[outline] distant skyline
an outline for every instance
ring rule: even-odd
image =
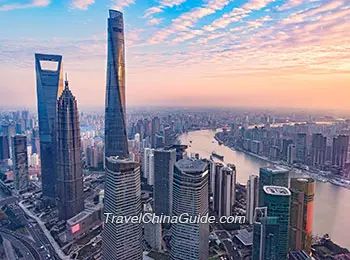
[[[63,70],[68,73],[68,77],[80,106],[98,106],[102,108],[105,102],[107,43],[107,20],[109,8],[123,11],[126,31],[126,97],[128,106],[214,106],[264,107],[269,108],[282,107],[339,110],[350,110],[350,21],[350,7],[346,0],[197,0],[109,0],[105,1],[85,0],[1,0],[0,5],[0,106],[23,107],[36,107],[35,63],[34,52],[63,55]]]

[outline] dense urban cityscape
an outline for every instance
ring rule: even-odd
[[[178,107],[127,107],[125,64],[124,16],[122,12],[110,9],[107,21],[107,53],[105,107],[94,111],[81,109],[69,80],[70,71],[63,71],[65,57],[59,54],[32,53],[36,79],[37,106],[34,110],[24,106],[17,109],[1,108],[0,113],[0,259],[80,259],[131,260],[219,260],[248,259],[257,260],[350,259],[349,209],[350,189],[350,115],[292,109],[281,110],[244,108]]]

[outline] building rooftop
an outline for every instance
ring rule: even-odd
[[[201,160],[192,159],[186,158],[187,159],[183,159],[177,162],[176,163],[177,168],[187,173],[192,173],[203,172],[205,171],[207,167],[207,163]]]
[[[291,194],[291,193],[288,188],[279,186],[264,186],[263,188],[264,192],[270,195],[283,196],[290,196]]]
[[[250,232],[246,229],[241,229],[243,230],[238,230],[238,235],[237,233],[236,237],[244,246],[252,246],[253,244],[253,233],[251,230]]]

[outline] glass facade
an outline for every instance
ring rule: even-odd
[[[107,68],[106,88],[105,111],[105,156],[118,156],[122,158],[128,158],[128,148],[126,128],[126,115],[125,86],[125,82],[124,33],[124,29],[123,14],[118,11],[110,10],[110,16],[108,20],[108,45]]]
[[[62,56],[58,55],[40,54],[35,54],[35,60],[37,88],[37,101],[39,125],[40,151],[41,151],[41,172],[43,196],[54,200],[56,196],[56,191],[55,156],[55,147],[56,133],[55,129],[56,115],[56,104],[58,99],[61,95],[63,88],[62,61]],[[54,68],[54,70],[41,67],[43,61],[57,63],[57,67]]]
[[[57,163],[57,202],[59,213],[59,218],[62,220],[68,220],[82,211],[84,207],[83,180],[81,152],[81,142],[79,120],[77,105],[77,101],[68,88],[68,83],[66,80],[66,86],[57,104],[57,122],[56,126],[57,134],[57,151],[56,155]]]

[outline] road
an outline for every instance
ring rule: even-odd
[[[231,237],[229,233],[227,231],[223,230],[219,231],[216,231],[214,232],[215,234],[223,245],[224,245],[225,250],[230,260],[239,260],[241,259],[238,253],[234,248],[232,241],[230,238]]]
[[[36,249],[36,248],[32,246],[32,242],[27,241],[27,239],[25,239],[20,235],[13,231],[0,228],[0,233],[2,237],[8,240],[21,251],[22,255],[24,256],[26,260],[40,260],[44,259]]]

